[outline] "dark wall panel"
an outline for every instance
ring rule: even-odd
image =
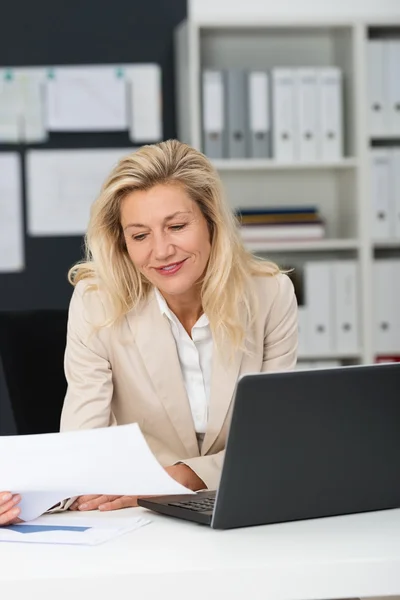
[[[7,23],[0,37],[0,65],[5,66],[18,66],[155,62],[162,67],[163,95],[163,124],[164,140],[176,136],[174,99],[173,47],[173,28],[186,17],[186,0],[130,0],[99,0],[95,2],[40,0],[33,2],[7,2]],[[68,269],[74,262],[82,257],[82,238],[26,238],[26,269],[23,273],[0,274],[0,310],[13,310],[67,307],[72,290],[66,279]],[[132,145],[127,133],[52,134],[46,144],[20,147],[0,145],[0,150],[18,150],[24,160],[25,148],[63,148],[128,147]],[[25,214],[26,210],[25,181],[23,183]]]

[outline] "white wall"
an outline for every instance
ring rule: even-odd
[[[222,18],[230,20],[243,19],[251,19],[258,16],[287,20],[292,19],[306,19],[310,17],[314,20],[322,20],[335,17],[339,19],[352,18],[367,20],[371,18],[376,20],[395,17],[400,17],[400,0],[188,0],[188,14],[190,19],[208,22]]]

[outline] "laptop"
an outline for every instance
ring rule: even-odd
[[[203,491],[193,495],[162,496],[138,499],[138,504],[156,512],[210,526],[216,529],[228,529],[400,507],[400,364],[380,364],[376,365],[337,367],[327,369],[244,375],[238,381],[221,477],[217,491]]]

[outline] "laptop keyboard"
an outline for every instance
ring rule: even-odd
[[[199,512],[206,512],[213,511],[215,502],[215,497],[207,497],[200,499],[194,499],[189,501],[181,502],[169,503],[169,506],[179,507],[180,508],[184,508],[188,510]]]

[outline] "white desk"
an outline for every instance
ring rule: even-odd
[[[30,600],[117,600],[121,599],[148,600],[249,600],[314,599],[392,595],[400,594],[400,509],[356,515],[226,531],[215,531],[206,527],[161,516],[138,508],[105,514],[117,518],[146,514],[153,522],[141,529],[96,547],[80,547],[0,543],[0,595],[6,600],[26,598]],[[70,515],[66,513],[63,518],[68,519]]]

